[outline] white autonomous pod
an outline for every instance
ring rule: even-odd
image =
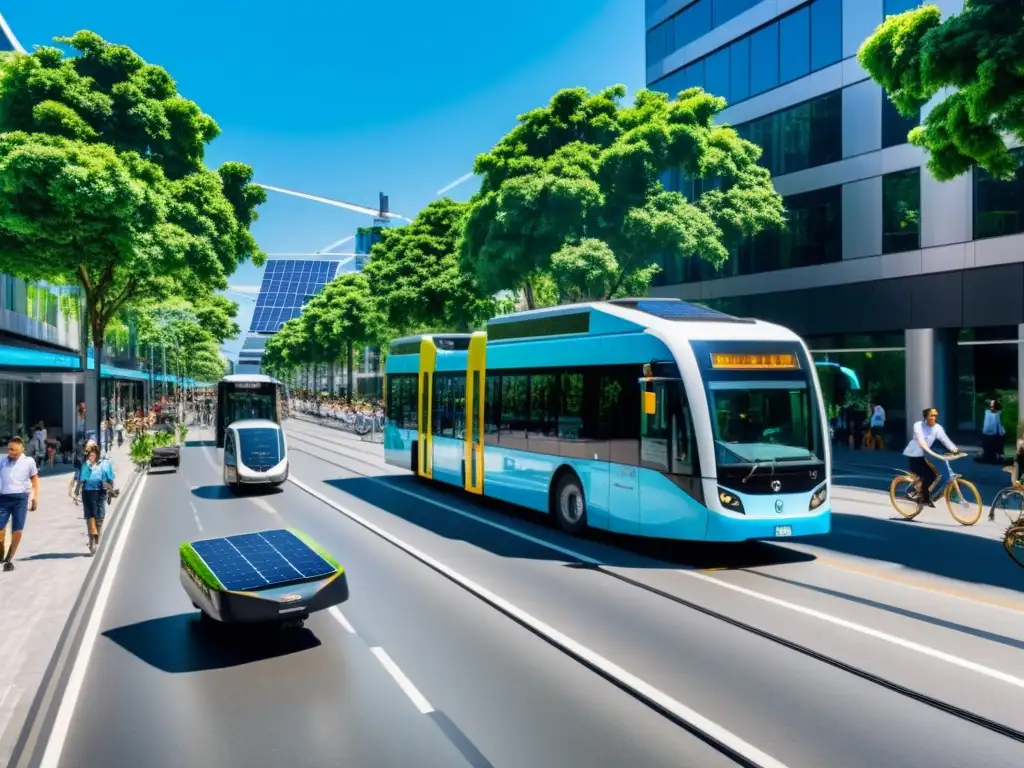
[[[237,493],[243,486],[258,485],[280,486],[287,480],[289,467],[285,439],[282,428],[275,422],[263,419],[233,421],[226,429],[223,457],[224,467],[223,474],[225,483]]]

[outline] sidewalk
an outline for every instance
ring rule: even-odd
[[[38,510],[29,513],[23,539],[15,556],[16,570],[8,573],[0,572],[0,666],[4,670],[0,681],[0,765],[7,765],[32,702],[93,559],[88,555],[85,523],[81,506],[76,506],[67,493],[73,467],[57,463],[53,469],[41,472]],[[114,447],[108,455],[114,466],[117,487],[123,491],[121,495],[107,510],[107,520],[119,513],[126,486],[134,471],[127,442],[122,448]]]
[[[907,467],[907,459],[902,455],[902,451],[867,451],[833,447],[832,464],[846,470],[854,468],[876,472],[883,471],[892,476],[896,469]],[[1009,485],[1009,476],[1001,466],[976,462],[972,455],[952,462],[955,471],[961,473],[977,484],[981,485],[1003,487]],[[962,449],[970,452],[969,448]]]

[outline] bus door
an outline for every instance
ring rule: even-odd
[[[486,380],[486,332],[475,332],[469,342],[466,387],[466,396],[464,476],[464,486],[467,491],[478,494],[483,494],[484,466],[483,441]]]
[[[437,349],[432,337],[425,337],[421,340],[419,362],[419,394],[420,402],[417,411],[418,437],[417,464],[417,475],[426,478],[432,478],[433,463],[432,458],[432,431],[433,417],[432,410],[434,374],[436,365]]]

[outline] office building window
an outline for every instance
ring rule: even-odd
[[[908,133],[920,124],[920,109],[916,117],[906,118],[899,113],[883,90],[881,94],[882,104],[881,114],[882,118],[882,148],[890,147],[908,143]]]
[[[721,25],[758,4],[761,0],[713,0],[712,5],[712,18],[713,26],[717,27]]]
[[[718,270],[699,257],[662,254],[656,260],[663,270],[655,278],[654,285],[668,285],[693,282],[836,262],[842,260],[842,187],[836,186],[784,198],[787,215],[787,225],[785,231],[771,230],[743,242]]]
[[[740,136],[760,146],[763,152],[760,164],[776,176],[795,172],[840,160],[842,155],[842,92],[838,90],[792,107],[734,127]]]
[[[810,71],[810,7],[805,7],[779,20],[780,83],[785,83],[807,75]]]
[[[884,16],[896,15],[918,7],[922,4],[923,0],[884,0],[883,7]]]
[[[812,71],[828,66],[842,59],[842,0],[818,0],[810,6],[810,44],[811,52],[810,67]]]
[[[842,0],[816,0],[783,17],[650,84],[651,89],[665,92],[673,97],[686,87],[699,86],[733,104],[840,61],[842,57]],[[674,50],[706,33],[708,24],[719,25],[719,17],[713,14],[708,22],[704,5],[698,3],[685,9],[676,19],[680,19],[692,9],[692,24],[684,27],[677,25],[668,33],[658,32],[662,25],[648,33],[648,65],[656,63]],[[722,6],[727,10],[743,4],[734,0]],[[700,35],[692,36],[701,29]]]
[[[1008,181],[997,180],[980,167],[974,168],[975,190],[975,205],[974,238],[979,239],[1016,234],[1024,232],[1024,148],[1012,150],[1012,154],[1017,158],[1019,164],[1015,179]]]
[[[884,254],[920,249],[920,186],[921,168],[914,168],[909,170],[888,174],[882,177],[883,235],[882,249]]]

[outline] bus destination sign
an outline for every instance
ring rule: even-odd
[[[787,353],[775,354],[736,354],[714,353],[711,355],[712,361],[712,368],[724,370],[791,370],[800,368],[799,363],[795,355]]]

